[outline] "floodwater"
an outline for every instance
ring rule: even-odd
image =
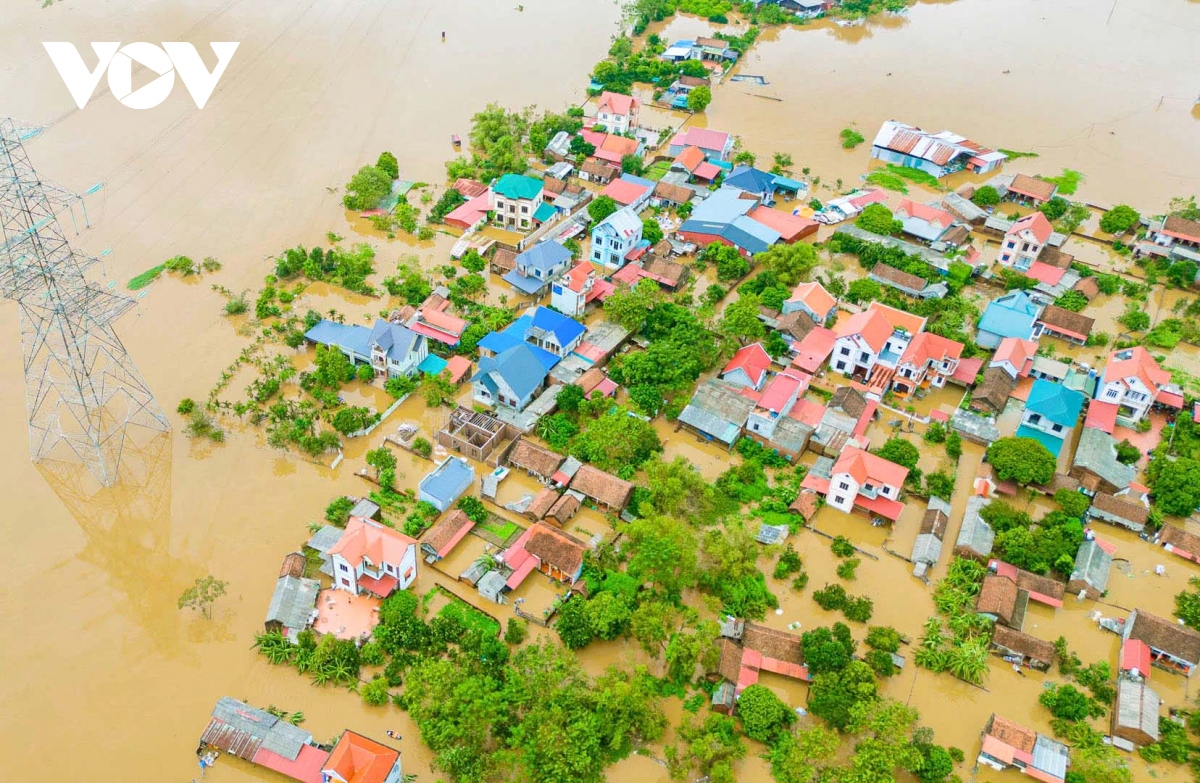
[[[1055,175],[1067,166],[1087,176],[1076,197],[1098,204],[1131,203],[1146,213],[1161,211],[1172,196],[1195,193],[1200,184],[1200,150],[1195,143],[1198,56],[1192,42],[1200,31],[1200,6],[1168,0],[1120,3],[962,0],[917,4],[903,16],[886,16],[847,28],[827,23],[766,31],[737,71],[766,77],[767,86],[726,83],[699,123],[740,135],[745,146],[767,162],[775,151],[792,155],[795,173],[808,166],[826,187],[840,178],[850,187],[868,167],[871,140],[883,120],[896,119],[931,130],[950,129],[991,147],[1037,152],[1041,157],[1009,164],[1006,170]],[[672,19],[660,33],[667,41],[702,33],[711,27],[701,19]],[[843,151],[837,134],[847,126],[855,126],[868,141],[853,151]],[[813,195],[828,199],[830,190]]]
[[[49,129],[28,147],[41,175],[81,190],[100,180],[106,184],[89,206],[95,227],[78,240],[79,249],[96,254],[110,247],[105,273],[119,283],[177,253],[217,257],[225,269],[197,285],[163,277],[119,327],[132,356],[167,411],[185,396],[201,398],[246,343],[208,282],[236,291],[256,287],[280,248],[323,241],[327,232],[377,243],[380,277],[410,253],[430,265],[442,263],[450,240],[384,242],[370,227],[346,222],[338,190],[354,170],[387,148],[397,153],[404,178],[441,183],[451,133],[467,134],[470,116],[489,101],[558,109],[581,101],[587,73],[605,51],[620,9],[600,0],[482,5],[428,0],[259,4],[236,0],[188,0],[170,5],[135,1],[9,7],[0,31],[0,88],[8,113]],[[444,417],[413,398],[371,436],[349,445],[337,470],[269,449],[251,428],[234,428],[224,445],[188,441],[179,430],[146,443],[126,461],[130,473],[117,489],[96,491],[76,467],[29,464],[15,307],[0,307],[0,373],[11,392],[0,401],[0,432],[8,493],[6,577],[0,595],[10,629],[0,650],[1,750],[10,777],[46,780],[189,780],[197,775],[192,752],[215,699],[226,694],[307,714],[306,728],[325,741],[347,726],[375,737],[398,731],[407,771],[435,780],[414,725],[395,708],[365,708],[356,695],[321,687],[250,652],[283,555],[300,546],[334,494],[363,494],[362,457],[401,422],[417,423],[426,436]],[[961,3],[917,6],[907,19],[887,19],[858,29],[780,30],[752,53],[745,70],[767,75],[780,103],[722,87],[706,121],[741,134],[756,152],[788,151],[827,180],[856,178],[866,166],[865,149],[842,153],[836,131],[853,121],[868,135],[887,115],[959,130],[989,144],[1043,152],[1020,170],[1051,173],[1066,165],[1085,171],[1087,198],[1157,204],[1196,185],[1195,115],[1177,102],[1191,95],[1197,9],[1156,0],[1118,8],[1109,27],[1090,4]],[[157,109],[135,113],[100,90],[87,110],[77,111],[38,42],[95,40],[240,41],[241,47],[205,110],[197,111],[181,88]],[[992,708],[1044,728],[1034,676],[1020,680],[997,664],[986,697],[948,677],[906,669],[888,691],[917,705],[942,740],[973,753],[979,727]],[[881,559],[864,558],[855,587],[876,600],[876,621],[914,634],[933,610],[926,588],[881,547],[906,535],[825,510],[817,526],[847,536]],[[1148,575],[1163,553],[1113,533],[1135,567],[1113,587],[1112,602],[1165,613],[1192,566],[1171,560],[1165,579]],[[210,573],[230,584],[211,621],[176,610],[176,596],[195,578]],[[385,302],[313,286],[298,306],[340,310],[350,323],[374,316]],[[1113,651],[1116,643],[1085,619],[1091,608],[1070,603],[1052,619],[1080,649]],[[713,478],[730,457],[658,426],[669,455],[682,454]],[[804,531],[795,539],[816,587],[835,579],[826,540]],[[613,662],[648,662],[636,645],[624,641],[589,647],[580,658],[593,674]],[[783,611],[766,622],[818,624],[835,620],[777,583]],[[276,776],[224,758],[207,776],[214,781],[274,780]],[[610,780],[663,779],[654,760],[634,756],[613,768]],[[898,90],[893,85],[925,79],[929,64],[911,52],[938,52],[940,89]],[[430,467],[426,460],[399,454],[398,480],[411,488]],[[566,529],[586,538],[606,532],[604,518],[584,511]],[[766,765],[752,754],[739,768],[739,780],[767,781]],[[792,704],[803,702],[804,687],[771,677],[766,682]],[[1183,681],[1162,676],[1154,680],[1171,703],[1182,702]],[[466,593],[434,569],[422,569],[418,590],[438,584]],[[959,490],[980,456],[968,446],[960,465]],[[529,590],[545,597],[556,588],[534,573]],[[504,493],[533,489],[527,478],[511,476]],[[351,389],[355,400],[386,402],[375,390]],[[240,374],[224,396],[237,397],[247,379]],[[919,503],[902,518],[902,528],[919,520]],[[503,620],[512,607],[488,607]],[[914,91],[929,104],[911,106]]]

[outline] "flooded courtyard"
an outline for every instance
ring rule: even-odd
[[[466,135],[471,115],[488,103],[557,109],[582,102],[589,69],[605,52],[621,10],[611,2],[473,4],[427,0],[253,4],[238,0],[190,0],[170,5],[137,0],[122,4],[23,3],[7,10],[0,32],[0,89],[7,114],[48,129],[28,149],[41,175],[80,191],[102,180],[79,249],[106,256],[104,275],[119,283],[175,254],[218,257],[225,268],[211,280],[233,291],[257,287],[281,248],[321,242],[328,231],[377,244],[381,273],[411,253],[428,266],[444,263],[451,241],[391,242],[346,219],[339,188],[356,168],[388,148],[400,159],[401,177],[442,185],[453,132]],[[170,413],[175,432],[140,445],[122,485],[97,491],[77,466],[29,463],[16,306],[0,307],[0,373],[9,391],[0,401],[9,557],[0,598],[11,626],[0,649],[3,750],[12,779],[188,781],[196,776],[194,745],[216,698],[226,694],[308,715],[305,727],[324,742],[346,727],[380,739],[389,728],[402,736],[405,771],[435,781],[415,726],[395,707],[371,708],[337,687],[316,688],[290,668],[271,666],[252,650],[282,556],[300,546],[335,494],[364,495],[363,454],[406,421],[428,436],[445,417],[412,398],[369,437],[347,444],[344,462],[336,469],[266,447],[256,429],[234,428],[222,446],[184,438],[181,418]],[[692,121],[732,131],[761,156],[784,150],[827,182],[856,180],[867,168],[868,147],[842,152],[836,133],[852,122],[868,136],[888,116],[970,134],[986,144],[1040,152],[1019,170],[1052,174],[1067,166],[1084,171],[1087,199],[1157,208],[1200,183],[1200,121],[1193,110],[1200,5],[1154,0],[1107,9],[1085,2],[919,3],[908,15],[844,29],[824,25],[767,32],[739,68],[768,78],[764,88],[722,85],[707,116]],[[182,88],[156,110],[134,113],[100,92],[83,112],[75,108],[39,43],[93,40],[193,41],[238,40],[242,45],[207,108],[198,112]],[[187,396],[201,398],[247,343],[208,286],[163,277],[117,328],[165,411]],[[1036,701],[1044,676],[1019,677],[997,660],[985,694],[952,678],[909,667],[888,683],[887,693],[916,705],[941,742],[973,752],[990,711],[1043,727]],[[878,622],[915,636],[933,608],[928,589],[884,546],[906,554],[924,506],[915,499],[894,531],[824,509],[815,527],[848,537],[867,552],[852,590],[872,596]],[[1126,564],[1110,586],[1109,604],[1170,615],[1173,596],[1196,570],[1125,533],[1104,529]],[[827,539],[806,530],[793,539],[812,578],[804,595],[769,579],[782,607],[766,624],[807,628],[837,619],[812,605],[808,592],[836,579]],[[1070,599],[1055,615],[1033,610],[1030,631],[1046,639],[1063,634],[1088,662],[1101,650],[1115,663],[1116,640],[1088,619],[1095,606]],[[683,456],[712,480],[730,465],[731,455],[660,420],[654,423],[669,457]],[[306,304],[358,323],[377,314],[382,302],[318,284],[305,291]],[[177,610],[176,597],[196,578],[210,573],[230,584],[211,621]],[[439,569],[423,568],[416,589],[454,585],[455,575],[490,549],[471,535]],[[593,675],[612,662],[648,662],[635,643],[623,640],[588,647],[579,657]],[[610,769],[610,780],[666,781],[665,769],[650,758],[633,755]],[[224,759],[205,778],[217,782],[276,779],[248,765]],[[565,529],[585,541],[612,533],[602,515],[583,510]],[[552,603],[557,585],[535,573],[521,589],[531,605]],[[414,488],[429,461],[398,452],[398,482]],[[346,401],[381,409],[391,401],[377,387],[352,384]],[[1155,672],[1155,686],[1170,704],[1185,701],[1187,680]],[[794,707],[804,703],[806,686],[771,676],[763,681]],[[502,504],[536,490],[536,481],[513,473],[500,489]],[[766,783],[768,767],[753,751],[739,767],[739,780]],[[959,488],[974,475],[982,451],[968,445],[958,465]],[[958,405],[950,391],[914,403],[919,415]],[[708,30],[700,19],[676,19],[662,33],[667,37]],[[1180,345],[1171,356],[1200,376],[1197,350]],[[1119,316],[1123,303],[1100,303],[1106,318]],[[966,496],[957,491],[951,539]],[[672,725],[680,718],[679,700],[667,700]],[[925,454],[922,468],[946,467]],[[512,607],[491,607],[504,620]]]

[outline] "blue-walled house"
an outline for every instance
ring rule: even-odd
[[[1039,378],[1034,381],[1027,399],[1021,422],[1015,436],[1031,438],[1040,442],[1057,457],[1061,451],[1063,444],[1078,421],[1085,399],[1083,394],[1060,384]]]

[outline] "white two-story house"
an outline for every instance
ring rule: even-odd
[[[1145,417],[1160,394],[1171,382],[1171,376],[1169,372],[1161,368],[1151,355],[1141,346],[1110,352],[1101,382],[1096,388],[1095,399],[1118,405],[1118,421],[1122,426],[1131,427]]]
[[[837,324],[834,329],[837,339],[829,362],[835,371],[864,382],[869,381],[877,364],[891,369],[897,366],[913,338],[923,330],[926,319],[873,301],[867,309]]]
[[[371,366],[377,376],[392,378],[402,375],[411,376],[417,374],[417,367],[428,355],[428,339],[405,327],[378,319],[368,338]]]
[[[611,270],[619,270],[625,265],[628,255],[641,243],[643,226],[641,220],[632,208],[626,207],[614,212],[594,227],[591,236],[591,261]]]
[[[552,284],[551,305],[553,309],[572,317],[583,315],[590,304],[602,302],[613,290],[613,284],[598,277],[592,265],[585,259]]]
[[[1022,272],[1028,271],[1048,242],[1053,231],[1051,224],[1042,212],[1034,212],[1013,223],[1006,232],[1001,245],[998,261],[1001,265]]]
[[[369,519],[351,516],[341,537],[328,552],[331,559],[334,588],[348,591],[356,595],[366,592],[384,599],[397,589],[407,589],[417,577],[417,541],[400,532]]]
[[[781,313],[785,315],[800,311],[806,314],[818,325],[824,326],[836,311],[836,300],[819,282],[804,282],[797,285],[793,290],[790,297],[783,302]]]
[[[636,97],[605,91],[599,96],[596,119],[597,123],[604,126],[609,132],[623,134],[638,127],[638,116],[640,108],[640,100]]]
[[[943,388],[947,379],[953,376],[958,367],[964,345],[956,341],[927,332],[921,332],[910,341],[896,368],[892,388],[897,396],[904,398],[923,388]]]
[[[543,202],[543,182],[536,178],[510,173],[502,176],[491,185],[491,207],[497,223],[506,228],[527,231],[533,227],[534,213]]]
[[[829,505],[848,514],[856,506],[872,514],[877,514],[893,521],[899,518],[903,505],[899,500],[900,493],[909,471],[903,467],[857,447],[847,447],[841,453],[832,470],[826,500]]]

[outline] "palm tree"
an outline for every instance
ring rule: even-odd
[[[987,642],[983,639],[973,639],[953,648],[949,655],[948,670],[957,677],[973,684],[982,685],[988,671],[987,655],[988,657]]]

